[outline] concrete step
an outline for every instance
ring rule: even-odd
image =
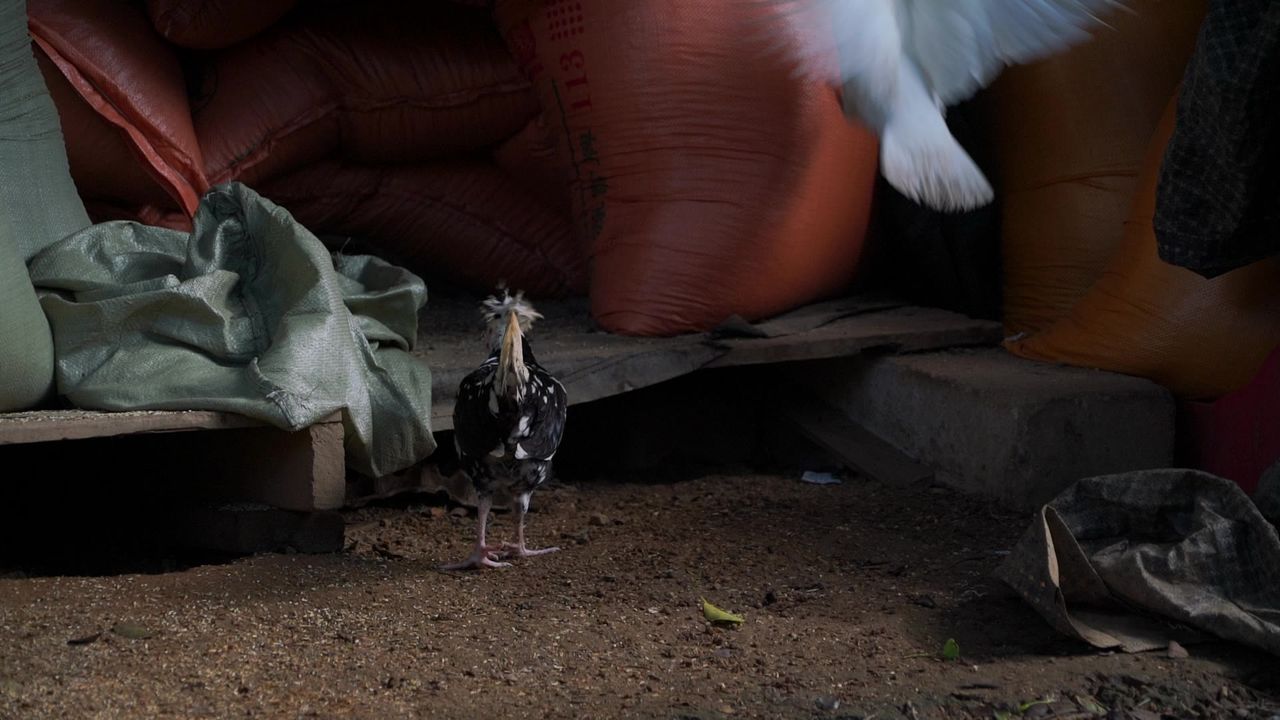
[[[962,490],[990,497],[1013,509],[1032,509],[1047,501],[1078,479],[1102,474],[1169,466],[1174,462],[1175,406],[1171,393],[1155,383],[1125,375],[1039,363],[1018,358],[1001,349],[972,349],[874,357],[859,357],[800,364],[786,370],[788,381],[919,463],[932,467],[937,480]]]

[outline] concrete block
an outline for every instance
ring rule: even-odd
[[[1175,408],[1171,393],[1155,383],[1125,375],[1052,365],[1021,359],[999,348],[846,359],[807,364],[789,370],[789,380],[916,460],[934,468],[940,481],[962,490],[992,497],[1012,508],[1031,509],[1052,498],[1075,481],[1088,476],[1173,465]]]

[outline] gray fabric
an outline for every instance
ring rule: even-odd
[[[1280,527],[1280,459],[1261,475],[1262,476],[1253,497],[1255,503],[1265,518],[1275,526]]]
[[[1280,655],[1280,536],[1246,494],[1230,481],[1197,471],[1168,469],[1133,472],[1081,480],[1045,506],[1016,548],[996,572],[1059,631],[1100,647],[1139,651],[1161,647],[1181,635],[1178,624]]]
[[[334,256],[287,212],[238,182],[212,188],[201,200],[192,234],[121,221],[93,225],[45,249],[33,258],[29,267],[54,334],[58,391],[78,407],[103,410],[198,409],[227,411],[254,417],[284,429],[297,430],[340,410],[344,416],[349,466],[373,477],[398,471],[429,455],[435,446],[430,429],[430,370],[410,353],[416,340],[417,314],[426,301],[426,285],[412,273],[367,256]]]
[[[58,116],[34,58],[27,28],[26,1],[0,3],[0,412],[29,408],[47,397],[53,387],[53,347],[49,329],[23,264],[34,252],[90,224],[70,176]]]
[[[1280,253],[1280,150],[1280,128],[1275,120],[1280,111],[1280,4],[1272,0],[1211,0],[1183,81],[1177,104],[1176,124],[1165,152],[1159,178],[1153,222],[1160,259],[1211,278]]]

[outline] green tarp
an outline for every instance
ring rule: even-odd
[[[26,1],[0,2],[0,411],[23,409],[39,403],[48,396],[53,384],[53,349],[49,329],[27,274],[25,261],[43,247],[87,226],[90,222],[70,176],[58,115],[36,64],[27,27]]]
[[[427,289],[419,277],[374,258],[334,255],[282,209],[238,183],[219,186],[203,196],[192,234],[123,221],[91,225],[71,179],[58,117],[33,57],[25,1],[0,6],[0,412],[28,408],[49,399],[52,388],[79,408],[105,410],[166,409],[223,410],[255,418],[294,431],[341,411],[346,431],[348,465],[374,477],[403,469],[430,454],[435,446],[430,430],[431,385],[429,368],[410,354]]]
[[[341,410],[346,431],[348,465],[375,477],[400,470],[430,454],[435,446],[430,430],[431,384],[427,365],[410,354],[416,340],[417,314],[426,301],[426,287],[416,275],[372,257],[334,255],[284,210],[237,182],[213,188],[202,198],[192,234],[120,220],[92,225],[51,245],[32,258],[28,268],[53,331],[58,392],[79,407],[97,409],[213,409],[254,417],[294,431]]]

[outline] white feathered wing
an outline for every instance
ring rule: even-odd
[[[1062,51],[1089,38],[1089,27],[1101,23],[1099,12],[1124,6],[1117,0],[755,0],[782,11],[788,20],[784,51],[795,60],[802,75],[814,76],[842,88],[846,114],[856,116],[881,139],[881,172],[894,188],[925,206],[942,211],[969,210],[989,203],[994,196],[989,182],[948,130],[943,116],[946,106],[968,99],[1010,65],[1031,62]]]

